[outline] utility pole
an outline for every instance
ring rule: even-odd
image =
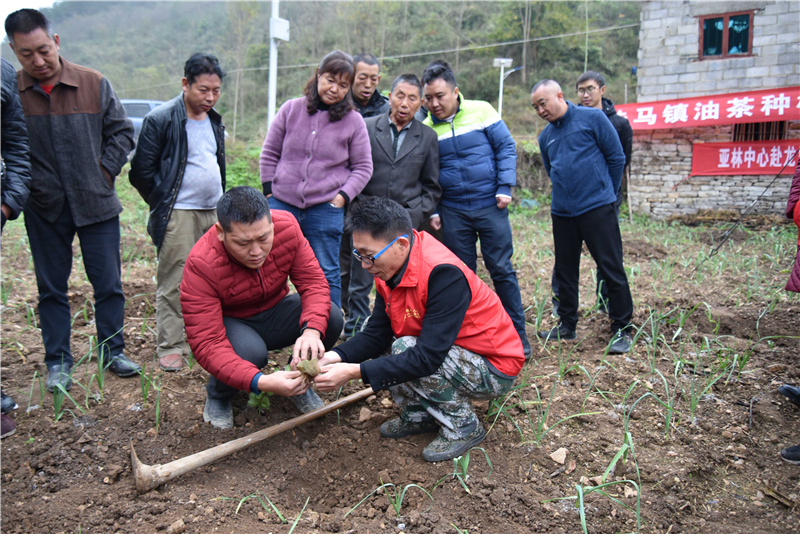
[[[289,34],[290,24],[288,20],[279,18],[279,0],[272,0],[272,8],[270,22],[270,50],[269,67],[268,90],[268,122],[267,127],[270,127],[275,116],[276,108],[277,80],[278,48],[278,40],[289,41]]]

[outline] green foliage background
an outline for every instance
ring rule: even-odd
[[[504,117],[517,141],[534,138],[544,125],[530,109],[529,89],[539,78],[553,78],[561,83],[567,96],[574,99],[574,81],[584,68],[586,14],[591,30],[639,23],[639,2],[478,2],[458,1],[436,2],[304,2],[283,0],[280,4],[280,16],[291,21],[291,41],[279,45],[278,104],[302,93],[303,86],[324,54],[338,48],[354,54],[366,51],[383,58],[382,90],[388,90],[394,76],[411,71],[419,76],[426,64],[433,59],[446,59],[454,67],[463,93],[469,98],[485,100],[497,105],[499,70],[491,66],[493,57],[513,57],[515,67],[522,64],[523,44],[515,44],[454,52],[433,52],[523,39],[526,8],[530,10],[529,39],[568,34],[576,34],[528,43],[526,71],[512,73],[505,82]],[[120,97],[166,100],[178,94],[184,61],[195,51],[216,53],[229,73],[218,108],[232,134],[236,69],[249,69],[240,72],[240,93],[236,116],[237,138],[248,144],[262,142],[266,129],[270,2],[69,2],[57,2],[52,8],[44,10],[61,39],[61,54],[71,61],[97,69],[109,78]],[[636,79],[629,70],[637,62],[638,26],[590,34],[588,42],[588,67],[606,75],[609,97],[622,104],[626,82],[630,99],[634,100]],[[2,55],[18,66],[7,44],[2,45]],[[233,170],[236,176],[247,173],[245,168]]]

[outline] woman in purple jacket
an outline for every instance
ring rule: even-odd
[[[265,140],[260,159],[261,182],[271,208],[291,212],[297,219],[317,258],[329,284],[333,303],[340,305],[341,285],[339,254],[346,205],[360,193],[372,175],[371,147],[366,127],[361,115],[355,111],[349,91],[354,75],[354,67],[350,56],[339,50],[327,54],[304,89],[305,96],[285,102],[276,115]]]

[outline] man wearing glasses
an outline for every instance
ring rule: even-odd
[[[524,363],[523,347],[513,323],[497,295],[455,255],[428,233],[414,230],[407,210],[392,200],[381,197],[364,197],[353,203],[345,225],[353,235],[354,255],[375,278],[377,293],[373,314],[361,334],[325,353],[315,384],[320,391],[336,391],[349,380],[361,379],[376,391],[388,388],[402,410],[400,417],[386,422],[381,427],[381,437],[397,439],[412,435],[438,431],[438,435],[423,451],[423,459],[432,462],[447,460],[461,455],[485,439],[485,430],[471,406],[471,399],[488,400],[504,395],[512,386]],[[390,347],[392,356],[378,358]]]

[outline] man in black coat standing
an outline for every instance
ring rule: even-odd
[[[414,228],[419,230],[434,213],[441,195],[439,183],[439,154],[438,139],[434,131],[417,120],[415,115],[422,103],[422,85],[414,74],[403,74],[393,81],[389,102],[391,110],[380,115],[365,119],[372,149],[373,175],[359,196],[374,196],[392,199],[404,207],[409,214]],[[350,263],[348,301],[348,315],[344,334],[347,338],[359,331],[365,319],[370,315],[369,297],[374,277],[356,261]]]
[[[221,117],[213,108],[220,96],[224,73],[215,55],[196,53],[185,62],[181,94],[151,112],[144,118],[136,152],[132,160],[129,180],[150,206],[148,231],[158,251],[157,288],[156,292],[157,352],[160,368],[166,371],[178,371],[190,349],[184,338],[184,325],[180,300],[180,288],[185,262],[193,246],[217,221],[216,205],[225,188],[224,128]]]

